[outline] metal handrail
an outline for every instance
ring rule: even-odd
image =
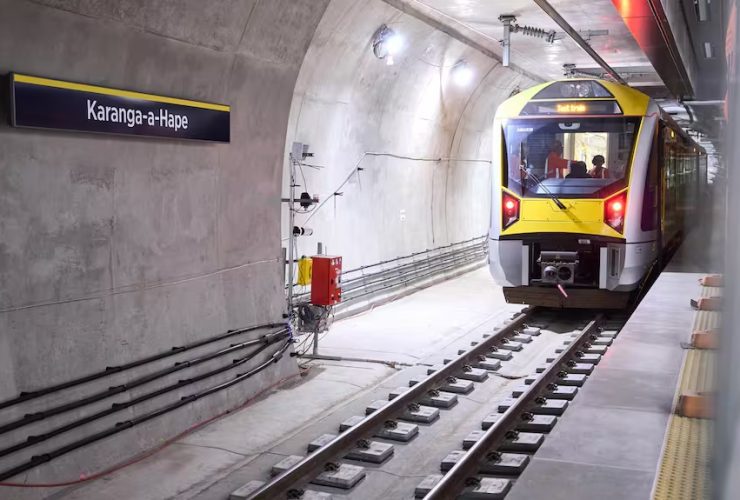
[[[368,287],[369,289],[357,295],[350,293],[343,296],[343,304],[361,297],[384,290],[405,284],[414,283],[433,276],[462,267],[465,264],[471,264],[481,259],[468,259],[463,261],[453,261],[453,263],[445,266],[434,266],[423,268],[432,270],[421,275],[417,274],[410,279],[403,282],[388,280],[372,284]],[[360,289],[359,287],[352,290],[353,291]],[[480,256],[483,257],[485,253]]]
[[[389,283],[399,282],[405,285],[461,265],[470,264],[485,257],[487,249],[485,245],[486,235],[438,248],[415,253],[345,271],[341,274],[342,288],[345,302],[351,298],[354,291],[368,289],[379,286],[383,289],[391,288],[395,285]],[[305,292],[300,294],[295,294],[295,300],[299,303],[307,303],[311,292]],[[367,270],[396,262],[400,262],[398,266],[393,267],[366,274]],[[430,269],[437,272],[419,274]],[[421,260],[414,260],[423,255],[427,256]],[[363,273],[357,276],[348,277],[359,272]],[[402,262],[410,259],[410,262]],[[457,246],[461,248],[452,249]]]
[[[464,245],[469,243],[478,242],[483,243],[486,239],[488,235],[484,235],[443,246],[412,253],[404,256],[400,256],[389,260],[381,261],[371,264],[362,266],[349,270],[343,272],[343,274],[347,274],[368,269],[400,260],[415,257],[427,253],[436,252],[454,247],[460,245]]]

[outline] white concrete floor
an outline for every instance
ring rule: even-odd
[[[335,432],[339,422],[388,390],[404,384],[411,376],[426,372],[424,366],[441,361],[443,354],[449,355],[470,341],[519,310],[522,306],[506,304],[499,287],[494,284],[486,267],[434,286],[357,316],[336,322],[320,342],[320,354],[357,357],[422,365],[404,370],[404,381],[396,381],[397,369],[377,363],[310,361],[308,374],[300,381],[273,392],[254,404],[212,423],[142,461],[99,480],[53,495],[66,500],[136,498],[140,500],[156,500],[174,498],[225,498],[228,493],[250,478],[265,479],[264,472],[284,455],[299,452],[324,425],[326,432]]]
[[[319,353],[326,355],[377,359],[414,364],[439,351],[482,323],[509,316],[523,307],[519,305],[510,305],[505,302],[501,289],[493,283],[487,267],[483,267],[454,279],[438,284],[360,315],[335,323],[328,334],[319,341]]]

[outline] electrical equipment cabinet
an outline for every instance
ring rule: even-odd
[[[312,257],[312,274],[311,297],[311,303],[315,305],[326,306],[335,305],[341,301],[341,286],[340,279],[342,267],[342,258],[338,256],[331,256],[320,255]]]

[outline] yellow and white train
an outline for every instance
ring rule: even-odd
[[[681,241],[686,225],[701,223],[694,218],[708,177],[706,153],[648,96],[628,86],[596,79],[571,79],[542,84],[521,92],[504,102],[497,111],[493,128],[494,159],[491,229],[489,235],[489,266],[494,279],[503,286],[507,302],[557,307],[624,308],[653,270],[660,269],[666,258]]]

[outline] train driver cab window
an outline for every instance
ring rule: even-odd
[[[640,119],[620,117],[588,117],[526,118],[510,120],[504,124],[505,163],[504,174],[505,186],[524,197],[546,197],[554,195],[561,197],[605,197],[627,186],[631,159]],[[582,173],[585,164],[586,174]]]

